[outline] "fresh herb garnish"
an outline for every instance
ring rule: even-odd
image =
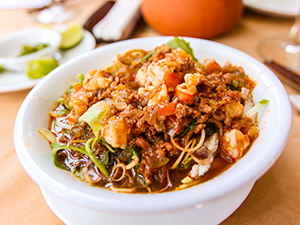
[[[113,162],[113,158],[111,154],[113,154],[109,151],[105,151],[102,155],[101,153],[101,162],[106,166],[108,166],[112,164]]]
[[[181,39],[177,37],[174,37],[174,39],[167,42],[167,46],[173,49],[181,48],[183,50],[191,56],[194,61],[198,62],[198,60],[194,55],[193,50],[190,46],[190,43],[185,41],[183,38]]]
[[[67,102],[65,98],[62,97],[58,99],[58,102],[62,104],[64,108],[69,109],[67,110],[71,110],[72,109]]]
[[[86,144],[86,148],[85,149],[82,145],[79,149],[78,147],[62,145],[57,143],[53,143],[51,144],[52,150],[53,162],[56,167],[57,165],[57,167],[65,170],[70,171],[70,168],[69,168],[63,163],[58,160],[58,153],[59,151],[64,149],[68,149],[79,152],[88,156],[94,163],[99,169],[105,177],[108,177],[109,175],[107,170],[106,169],[99,161],[96,157],[91,148],[91,145],[94,140],[94,138],[90,138],[87,142]]]
[[[226,88],[229,89],[233,91],[241,91],[240,87],[236,85],[235,85],[232,83],[228,83],[227,85],[226,83]]]
[[[180,138],[184,136],[191,130],[195,128],[197,123],[198,122],[195,121],[191,122],[187,128],[181,133],[173,137],[176,138]]]
[[[62,109],[59,110],[59,112],[58,110],[56,114],[59,116],[64,116],[68,114],[69,114],[70,110],[69,110],[65,108]]]
[[[155,52],[154,50],[153,52],[151,52],[144,57],[142,58],[142,62],[147,62],[152,56]]]
[[[130,148],[131,157],[132,156],[136,156],[140,159],[138,160],[141,161],[140,155],[138,151],[132,147],[133,148]],[[135,167],[136,171],[139,167],[139,164],[138,163]],[[131,163],[131,160],[130,161]]]
[[[218,127],[213,123],[208,123],[204,129],[205,129],[205,132],[206,136],[210,136],[217,132],[218,131]]]

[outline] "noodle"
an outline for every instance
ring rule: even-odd
[[[192,154],[191,155],[192,159],[199,164],[204,165],[211,164],[213,160],[214,157],[211,155],[205,159],[201,159],[203,160],[197,158],[197,157]]]
[[[122,180],[125,177],[126,171],[125,165],[123,163],[119,163],[115,165],[112,170],[112,180],[117,182]],[[116,179],[115,177],[117,176],[117,173],[119,168],[121,168],[123,172],[122,173],[120,177]]]
[[[135,188],[117,188],[113,186],[111,186],[108,188],[112,191],[122,193],[134,193],[135,192]]]

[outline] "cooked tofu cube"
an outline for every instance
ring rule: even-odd
[[[204,145],[210,152],[211,153],[213,154],[217,151],[219,142],[219,137],[218,133],[214,133],[214,134],[207,138],[205,142],[204,141]]]
[[[234,101],[230,103],[225,105],[225,109],[227,113],[228,113],[231,118],[236,118],[241,116],[243,112],[243,106],[240,102],[236,101]]]
[[[250,146],[250,142],[249,137],[241,132],[240,130],[236,129],[232,129],[225,132],[222,139],[222,150],[224,154],[233,160],[236,160],[242,157],[245,150]]]
[[[116,148],[120,148],[125,149],[127,145],[127,138],[128,130],[123,119],[120,119],[113,117],[108,122],[101,130],[101,135],[105,140],[107,142],[113,147]]]
[[[190,172],[190,176],[194,178],[198,178],[202,176],[209,170],[210,166],[210,164],[204,165],[197,164],[193,165],[193,166]]]

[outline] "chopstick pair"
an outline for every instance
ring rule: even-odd
[[[286,81],[287,83],[295,89],[299,91],[300,91],[300,75],[293,71],[278,63],[274,61],[264,61],[265,66],[266,65],[275,72],[277,72],[282,80]],[[289,95],[289,97],[294,106],[300,111],[300,96],[299,94],[295,94],[293,95]]]

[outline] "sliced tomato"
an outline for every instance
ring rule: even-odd
[[[167,87],[169,92],[174,92],[176,88],[176,86],[182,83],[183,81],[183,77],[177,73],[171,72],[166,72],[164,76],[164,83],[165,83]]]
[[[159,111],[160,115],[165,116],[170,116],[175,114],[176,106],[174,103],[162,103],[160,104],[159,105]]]
[[[176,88],[175,96],[179,99],[179,101],[185,104],[192,104],[193,102],[194,96],[196,95],[192,95],[190,94],[185,92],[181,89]]]
[[[222,69],[222,67],[214,60],[212,61],[208,64],[207,64],[205,68],[205,72],[208,74],[210,74],[214,72],[221,71]]]

